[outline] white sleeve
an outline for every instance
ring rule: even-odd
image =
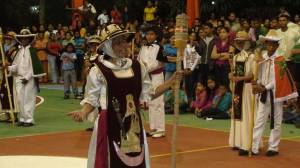
[[[92,67],[88,75],[87,79],[87,83],[86,83],[84,99],[80,102],[80,105],[85,105],[83,104],[87,103],[97,108],[100,107],[100,101],[101,88],[104,84],[103,82],[103,78],[100,73],[97,67]]]
[[[151,100],[152,99],[152,95],[154,95],[155,91],[155,89],[152,84],[151,80],[147,71],[146,68],[143,63],[142,64],[140,60],[141,69],[142,81],[142,91],[140,97],[140,101],[143,102],[147,102]]]

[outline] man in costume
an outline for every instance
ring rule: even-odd
[[[275,30],[270,30],[266,36],[260,36],[260,40],[263,42],[268,51],[263,54],[263,61],[260,62],[258,73],[258,78],[257,82],[253,82],[253,93],[258,94],[259,100],[257,110],[257,115],[254,126],[253,133],[253,138],[252,151],[254,155],[259,153],[259,148],[260,142],[264,129],[264,127],[270,114],[271,126],[271,133],[269,138],[269,142],[268,151],[266,152],[266,156],[275,156],[279,154],[278,149],[279,151],[278,145],[279,147],[281,132],[281,127],[283,111],[283,102],[292,99],[297,98],[298,96],[297,90],[294,82],[285,62],[285,58],[281,55],[278,49],[281,38]]]
[[[143,64],[135,60],[125,58],[128,54],[128,36],[130,32],[123,30],[117,25],[111,24],[104,28],[101,32],[102,42],[99,46],[106,55],[99,58],[97,63],[91,69],[87,78],[86,95],[81,104],[83,106],[81,112],[72,112],[67,114],[77,121],[82,121],[96,108],[101,110],[96,121],[90,145],[88,160],[88,168],[126,168],[128,167],[143,168],[149,167],[149,154],[144,130],[139,109],[140,101],[146,101],[155,98],[171,87],[174,83],[175,79],[182,80],[182,73],[176,73],[164,84],[157,87],[153,87],[150,80],[147,72]]]
[[[14,114],[15,121],[17,121],[17,114],[18,110],[16,102],[15,90],[13,86],[13,77],[11,76],[7,76],[9,86],[6,86],[6,78],[4,73],[2,73],[0,79],[0,113],[3,114],[4,112],[4,117],[0,117],[1,119],[0,118],[1,121],[12,122],[11,117],[9,113],[11,110]],[[17,49],[16,44],[14,37],[15,33],[13,32],[8,32],[4,37],[4,45],[3,43],[4,52],[6,60],[11,64],[13,60]],[[7,87],[9,87],[11,98],[12,103],[12,107],[13,109],[10,108],[8,89]]]
[[[233,100],[233,112],[234,114],[231,121],[231,127],[230,132],[229,143],[231,147],[239,149],[239,155],[248,155],[249,147],[250,125],[250,121],[252,106],[252,102],[251,98],[253,94],[252,93],[252,88],[251,81],[253,80],[255,64],[255,60],[254,59],[255,55],[249,51],[250,46],[251,46],[249,37],[247,32],[243,31],[239,31],[236,36],[234,42],[235,46],[240,52],[236,54],[233,58],[231,66],[232,66],[233,71],[231,75],[231,81],[233,84],[234,90],[233,88],[234,93]]]
[[[163,55],[163,47],[159,45],[158,41],[159,35],[159,28],[155,26],[150,26],[145,29],[147,44],[142,46],[138,57],[138,60],[144,64],[149,75],[153,86],[156,87],[164,83],[164,63],[168,61],[167,57]],[[149,102],[148,107],[149,105],[149,115],[150,131],[149,135],[155,138],[165,137],[165,112],[164,97],[162,94],[161,96]]]
[[[31,33],[29,29],[22,29],[19,35],[15,35],[16,40],[20,45],[19,50],[15,52],[17,53],[11,65],[9,66],[5,65],[5,68],[7,68],[10,74],[14,77],[14,81],[16,89],[17,102],[20,113],[18,126],[30,127],[34,125],[34,113],[36,101],[36,97],[38,90],[38,83],[37,77],[40,77],[46,75],[43,71],[41,63],[38,59],[36,54],[36,50],[31,47],[31,44],[34,40],[36,35]]]

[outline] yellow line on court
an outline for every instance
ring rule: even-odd
[[[184,151],[178,152],[176,152],[177,156],[179,154],[184,154],[193,153],[207,151],[220,149],[227,148],[230,146],[225,145],[227,146],[221,146],[213,147],[203,148],[191,150]],[[155,158],[167,156],[171,156],[173,154],[171,153],[166,153],[164,154],[153,155],[149,157],[151,158]]]

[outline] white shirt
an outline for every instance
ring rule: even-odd
[[[104,110],[107,109],[107,84],[105,78],[98,67],[94,66],[95,67],[92,67],[88,75],[87,79],[86,88],[85,87],[86,91],[84,98],[81,102],[80,104],[83,105],[87,103],[91,105],[96,108],[100,107]],[[151,98],[151,94],[154,94],[155,90],[156,89],[152,87],[150,78],[144,66],[141,63],[142,83],[142,90],[140,98],[140,101],[149,101]],[[121,67],[103,59],[102,57],[99,57],[99,61],[103,63],[106,67],[110,68],[113,72],[117,72],[119,74],[128,75],[128,73],[131,67],[132,63],[131,59],[126,59],[127,63]]]
[[[99,20],[100,25],[102,25],[108,23],[109,19],[108,15],[103,13],[101,14],[97,17],[98,22]]]
[[[267,52],[263,54],[264,61],[261,62],[259,68],[258,81],[256,81],[260,84],[264,85],[267,90],[274,90],[275,88],[275,69],[274,65],[275,59],[278,55],[278,51],[276,51],[270,58],[267,53]]]
[[[96,14],[97,12],[94,6],[90,3],[88,3],[87,8],[91,13]],[[87,10],[83,7],[85,6],[83,5],[77,8],[81,11]]]
[[[31,79],[33,76],[32,62],[29,47],[30,49],[30,45],[29,45],[25,47],[21,46],[11,66],[8,67],[8,70],[15,76],[26,79],[27,80]]]
[[[284,56],[288,61],[291,56],[291,51],[292,49],[295,45],[299,39],[300,35],[300,32],[298,27],[288,27],[288,29],[284,32],[280,29],[277,30],[277,32],[282,39],[280,40],[280,44],[278,50],[280,55]]]
[[[160,47],[160,46],[154,43],[150,46],[142,46],[142,47],[139,54],[138,59],[141,63],[142,61],[143,65],[145,65],[147,71],[149,72],[153,71],[157,69],[161,66],[158,60],[157,59],[157,55],[159,51]]]

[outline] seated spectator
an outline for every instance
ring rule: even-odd
[[[175,99],[174,95],[175,87],[173,86],[172,88],[165,92],[164,96],[165,102],[165,113],[168,114],[173,114],[174,112],[174,107]],[[188,103],[187,98],[185,91],[181,87],[179,91],[179,104],[180,112],[186,112],[186,108],[188,107]]]
[[[207,82],[207,102],[205,107],[202,108],[210,108],[212,104],[214,98],[217,93],[218,85],[214,77],[213,76],[209,76]]]
[[[202,111],[202,109],[206,106],[207,102],[207,91],[205,86],[200,82],[198,82],[195,89],[195,93],[196,97],[194,101],[192,101],[191,106],[192,109],[196,115]]]
[[[203,109],[199,115],[197,115],[197,117],[202,118],[207,117],[205,118],[220,119],[229,119],[230,117],[228,110],[230,109],[231,103],[231,93],[230,93],[225,85],[220,85],[218,89],[218,94],[214,97],[212,105],[210,108]]]

